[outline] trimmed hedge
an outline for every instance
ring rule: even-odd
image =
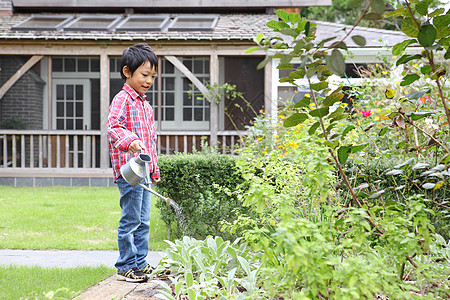
[[[237,218],[237,214],[246,210],[233,192],[244,180],[236,170],[236,163],[237,157],[215,153],[204,153],[182,154],[162,155],[159,159],[159,164],[161,175],[161,181],[157,186],[160,193],[174,200],[181,208],[192,237],[203,239],[209,235],[215,236],[219,235],[225,238],[231,238],[228,233],[220,231],[220,220],[232,221]],[[160,209],[162,220],[170,227],[178,222],[173,209],[163,201],[159,200],[156,206]],[[178,226],[175,233],[177,237],[183,234]]]

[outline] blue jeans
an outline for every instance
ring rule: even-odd
[[[121,218],[119,222],[118,233],[118,237],[119,257],[115,265],[119,273],[125,272],[134,267],[143,268],[147,265],[146,257],[148,253],[150,220],[151,201],[150,192],[139,186],[133,186],[129,184],[121,177],[116,180],[120,193]]]

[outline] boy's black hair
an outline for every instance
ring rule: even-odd
[[[125,49],[122,56],[120,72],[122,79],[126,80],[125,74],[124,76],[123,71],[124,66],[127,66],[131,74],[132,75],[136,70],[138,68],[147,61],[157,70],[158,64],[158,59],[156,55],[152,49],[148,44],[144,43],[139,43]]]

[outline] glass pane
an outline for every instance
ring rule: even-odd
[[[165,102],[167,106],[174,106],[175,104],[174,93],[170,92],[171,93],[166,93],[165,96],[166,100]]]
[[[73,105],[74,106],[73,102],[66,102],[66,117],[73,117],[74,115],[74,109]]]
[[[164,60],[164,67],[163,72],[165,72],[165,74],[173,74],[174,72],[174,67],[172,63],[166,60]]]
[[[65,58],[64,61],[64,71],[67,72],[75,72],[76,70],[76,59],[74,58]]]
[[[64,126],[64,120],[62,119],[57,119],[57,129],[60,130],[65,129]]]
[[[205,121],[209,121],[210,119],[210,110],[209,108],[205,108]]]
[[[116,68],[115,59],[110,59],[110,71],[111,73],[116,72]]]
[[[78,61],[78,72],[89,72],[89,59],[87,58],[79,58]]]
[[[53,17],[51,18],[47,17],[47,19],[45,16],[37,17],[35,16],[26,22],[17,27],[19,28],[23,27],[25,28],[44,29],[51,30],[55,30],[57,25],[58,25],[62,22],[68,18],[66,17],[57,18]]]
[[[53,58],[52,61],[52,71],[55,72],[63,72],[63,59],[61,58]]]
[[[78,29],[97,30],[103,30],[107,29],[110,24],[117,18],[115,17],[111,18],[82,18],[80,19],[69,27],[63,27],[66,29],[70,29],[74,30]]]
[[[192,89],[191,85],[191,81],[188,79],[187,78],[183,78],[183,90],[186,91],[187,91]]]
[[[209,59],[205,59],[204,62],[204,68],[205,72],[203,73],[208,74],[209,74],[209,70],[210,64]]]
[[[64,103],[62,102],[57,102],[57,117],[63,117],[64,115]]]
[[[169,121],[174,121],[174,108],[167,108],[165,109],[166,113],[166,120]]]
[[[183,111],[183,121],[192,121],[192,109],[190,108],[184,108]]]
[[[100,70],[100,60],[97,58],[91,58],[91,70],[89,71],[94,72],[99,72]]]
[[[76,117],[83,117],[83,102],[76,102]]]
[[[194,108],[194,120],[197,121],[203,121],[203,109],[201,108]]]
[[[76,129],[79,130],[83,130],[83,120],[81,119],[77,119],[76,122]],[[82,142],[81,145],[79,143],[79,147],[81,146],[82,148]]]
[[[64,100],[64,85],[57,85],[56,88],[56,99],[59,100]]]
[[[195,104],[193,105],[203,107],[204,103],[204,100],[202,99],[200,94],[196,94],[195,97]]]
[[[76,85],[76,100],[83,100],[83,86],[81,85]]]
[[[196,59],[194,62],[194,73],[202,73],[200,74],[204,73],[203,66],[203,59]]]
[[[74,86],[72,85],[66,85],[66,100],[73,100],[74,98]]]
[[[184,59],[183,62],[183,63],[192,73],[192,61],[189,59]]]
[[[192,104],[192,99],[190,95],[186,92],[184,92],[183,95],[183,105],[186,106],[191,106]]]
[[[67,120],[66,121],[66,128],[64,128],[68,130],[72,130],[74,129],[73,124],[73,120],[71,119]]]
[[[174,78],[165,78],[164,83],[164,87],[166,91],[173,91],[175,88],[175,82]]]

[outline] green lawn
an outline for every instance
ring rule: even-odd
[[[63,186],[37,188],[0,186],[0,249],[68,249],[91,250],[117,250],[117,228],[120,217],[119,194],[117,187],[61,187]],[[167,237],[167,228],[160,218],[159,211],[155,206],[157,198],[152,195],[150,242],[149,246],[150,250],[162,250],[168,246],[164,241]]]
[[[103,266],[94,268],[90,267],[64,268],[51,268],[16,266],[0,266],[0,299],[71,299],[93,285],[107,278],[115,273],[115,269]]]

